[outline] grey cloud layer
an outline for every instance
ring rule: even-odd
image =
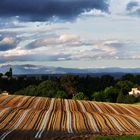
[[[136,1],[132,1],[128,3],[126,9],[129,15],[134,16],[140,16],[140,2]]]
[[[0,51],[5,51],[13,49],[17,47],[17,44],[18,42],[15,38],[11,37],[7,36],[9,37],[0,37]]]
[[[19,18],[24,19],[36,21],[43,21],[50,18],[53,18],[54,16],[60,18],[60,19],[69,20],[75,19],[78,15],[85,11],[88,11],[92,9],[98,9],[102,11],[108,12],[108,8],[109,4],[108,5],[108,0],[1,0],[0,3],[0,16],[2,17],[6,17],[6,16],[10,17],[15,16],[19,16]]]
[[[138,6],[138,2],[134,1],[130,2],[127,4],[127,10],[131,10],[135,7]]]
[[[68,34],[63,34],[56,38],[56,42],[51,40],[51,41],[46,40],[48,39],[40,39],[28,44],[27,47],[19,49],[15,49],[9,51],[5,51],[5,53],[0,53],[0,63],[8,62],[11,61],[11,62],[18,61],[53,61],[74,60],[81,60],[110,59],[140,59],[139,54],[140,50],[139,45],[140,43],[136,43],[124,41],[114,40],[102,40],[95,42],[93,40],[87,41],[89,40],[82,41],[82,39],[76,35]],[[13,41],[7,38],[4,42],[10,43]],[[42,44],[45,47],[41,47]],[[75,44],[74,46],[73,48],[73,44]],[[34,45],[34,46],[31,45],[35,44]]]
[[[63,34],[61,35],[57,35],[50,37],[47,38],[47,37],[39,39],[36,40],[32,42],[26,46],[26,49],[33,49],[42,47],[46,46],[44,47],[51,46],[55,46],[60,45],[67,46],[65,45],[71,46],[75,44],[75,46],[77,46],[81,45],[80,42],[80,37],[78,35],[74,34]]]

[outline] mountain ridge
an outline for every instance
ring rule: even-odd
[[[102,68],[69,68],[61,67],[47,66],[37,65],[26,64],[22,65],[1,65],[0,68],[0,73],[4,73],[11,67],[13,70],[13,74],[17,75],[24,74],[69,74],[67,73],[73,74],[77,74],[75,73],[82,74],[87,74],[104,73],[137,73],[135,74],[140,73],[140,68],[122,68],[118,67]]]

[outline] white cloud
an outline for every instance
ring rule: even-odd
[[[11,37],[6,37],[4,38],[0,41],[0,45],[10,45],[14,43],[15,41],[15,39]]]
[[[126,10],[126,5],[131,1],[129,0],[110,0],[110,10],[111,14],[115,15],[118,14],[124,15],[124,14]]]
[[[36,41],[37,45],[50,45],[47,47],[41,47],[33,49],[24,49],[19,47],[12,50],[5,51],[5,53],[0,53],[0,57],[1,56],[5,58],[9,58],[14,61],[18,61],[21,56],[21,60],[32,61],[40,60],[41,61],[57,61],[76,60],[90,60],[95,59],[93,60],[104,59],[115,59],[113,60],[120,59],[139,59],[139,57],[138,53],[140,49],[139,47],[140,43],[134,44],[134,42],[128,41],[121,41],[116,39],[112,40],[110,40],[91,41],[91,39],[89,43],[86,39],[87,45],[82,45],[85,43],[80,43],[80,48],[79,46],[75,47],[70,47],[67,43],[67,42],[72,41],[77,41],[78,37],[74,35],[69,35],[63,34],[52,40],[42,40]],[[58,41],[55,41],[56,45],[54,43],[54,40]],[[65,44],[65,48],[63,45],[61,44]],[[55,47],[55,49],[53,45],[57,46]],[[64,37],[64,40],[61,38]]]
[[[67,43],[70,47],[70,44],[74,45],[73,44],[77,45],[76,44],[78,45],[78,43],[80,40],[80,39],[79,35],[70,33],[64,33],[66,34],[59,35],[55,37],[51,37],[39,39],[37,39],[31,43],[27,45],[27,49],[33,49],[42,47],[46,46],[44,47],[48,46],[46,47],[53,46],[66,45]]]
[[[4,56],[5,57],[10,57],[17,56],[21,56],[29,54],[32,54],[32,52],[27,50],[23,50],[16,48],[16,49],[5,51],[6,52],[2,55],[1,53],[0,55]]]
[[[138,17],[140,16],[140,1],[132,1],[128,3],[126,9],[127,14],[130,15]]]
[[[68,33],[70,34],[63,34],[59,37],[58,41],[59,39],[60,43],[64,43],[71,42],[79,41],[80,38],[79,35],[73,34]]]
[[[0,37],[2,38],[0,42],[0,51],[3,52],[8,51],[6,50],[11,50],[17,47],[18,40],[16,40],[16,38],[8,36],[4,36],[6,37]]]
[[[108,13],[102,11],[97,9],[91,9],[93,10],[83,12],[81,15],[82,16],[87,16],[100,17],[108,16]]]

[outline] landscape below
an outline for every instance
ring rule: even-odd
[[[0,95],[0,140],[9,140],[42,139],[85,139],[94,137],[98,136],[117,135],[140,134],[140,106],[136,105],[119,104],[107,103],[92,101],[76,100],[60,99],[41,97],[30,96],[12,95]]]

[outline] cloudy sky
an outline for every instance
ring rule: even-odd
[[[87,68],[92,67],[96,68],[109,67],[124,67],[131,68],[140,67],[140,0],[0,0],[0,65],[11,64],[29,64],[49,66],[57,66],[73,68]]]

